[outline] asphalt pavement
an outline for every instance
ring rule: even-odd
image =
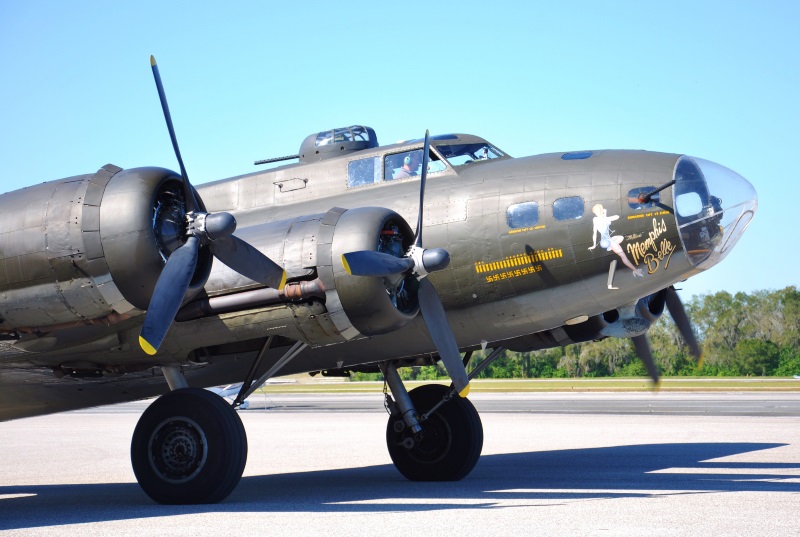
[[[384,443],[386,418],[379,395],[268,396],[251,401],[251,409],[239,412],[249,435],[248,463],[240,485],[227,500],[217,505],[160,506],[147,499],[135,482],[128,457],[130,436],[145,403],[136,403],[0,423],[0,535],[306,535],[450,535],[455,532],[479,535],[794,535],[800,533],[800,395],[778,393],[660,394],[476,394],[471,397],[481,412],[485,436],[483,455],[472,474],[458,483],[414,483],[404,480],[391,464]]]

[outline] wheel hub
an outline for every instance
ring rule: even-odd
[[[451,438],[452,434],[448,425],[434,416],[426,422],[423,429],[424,433],[416,438],[406,436],[403,441],[403,445],[408,449],[410,457],[419,462],[429,464],[434,464],[442,459],[448,452],[451,448],[452,442]],[[406,440],[411,440],[407,444]]]
[[[198,424],[189,418],[181,417],[176,417],[163,422],[156,428],[151,437],[149,445],[151,467],[162,479],[175,483],[180,483],[190,480],[202,470],[206,460],[208,448],[206,436]]]

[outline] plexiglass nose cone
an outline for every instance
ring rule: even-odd
[[[684,250],[692,265],[700,269],[707,269],[722,260],[736,243],[752,220],[757,209],[757,197],[754,187],[739,174],[716,163],[693,157],[682,157],[676,165],[673,195],[675,202],[675,214]]]

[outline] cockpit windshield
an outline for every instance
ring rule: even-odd
[[[437,151],[454,167],[466,165],[471,163],[484,161],[501,158],[506,156],[503,152],[487,142],[479,142],[477,143],[468,143],[441,145],[436,146]]]

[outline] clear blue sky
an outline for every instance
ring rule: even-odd
[[[787,240],[794,232],[794,205],[800,196],[797,158],[800,148],[800,4],[792,1],[712,2],[472,2],[468,1],[340,2],[114,2],[7,0],[0,2],[0,163],[0,192],[95,170],[109,162],[124,167],[155,165],[177,169],[148,65],[150,53],[157,57],[189,175],[196,184],[253,171],[253,160],[295,153],[305,135],[324,129],[358,123],[374,127],[382,144],[421,136],[425,131],[480,134],[514,156],[581,149],[630,148],[683,153],[715,161],[736,171],[753,183],[759,195],[759,212],[747,233],[723,263],[681,285],[686,298],[704,292],[774,289],[800,284],[798,246]]]

